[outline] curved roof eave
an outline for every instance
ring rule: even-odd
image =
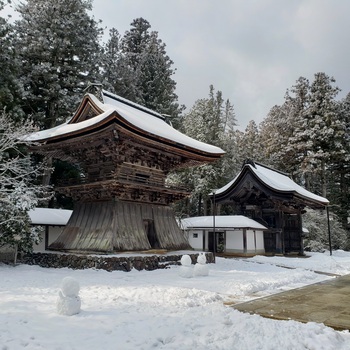
[[[130,108],[117,108],[116,106],[104,104],[91,94],[87,94],[74,115],[69,121],[53,128],[41,131],[28,135],[24,139],[28,142],[35,142],[46,143],[52,141],[56,142],[61,139],[83,134],[91,131],[102,125],[110,122],[112,118],[121,124],[126,126],[135,133],[143,136],[147,138],[157,139],[171,146],[184,149],[190,152],[198,153],[215,158],[219,158],[225,153],[221,148],[201,142],[181,133],[168,124],[163,120],[150,115],[143,111],[137,110],[130,112]],[[79,115],[86,104],[86,100],[98,111],[103,112],[94,117],[79,122]]]
[[[291,195],[312,203],[323,206],[327,206],[329,202],[326,198],[316,195],[297,184],[291,179],[287,176],[273,170],[265,168],[267,173],[265,176],[263,171],[260,170],[265,167],[258,166],[258,168],[255,168],[250,164],[245,164],[241,172],[230,182],[226,185],[216,191],[215,195],[219,196],[223,196],[228,193],[239,183],[246,172],[248,171],[259,181],[269,189],[277,193],[282,193],[287,195]],[[276,182],[271,180],[267,175],[277,176],[277,182],[280,181],[276,187]],[[261,171],[259,173],[258,169]],[[267,174],[270,172],[272,174]]]

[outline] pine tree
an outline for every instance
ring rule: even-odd
[[[98,40],[101,32],[96,21],[88,15],[88,11],[92,9],[91,0],[63,0],[54,2],[47,0],[29,0],[25,3],[21,3],[18,8],[21,19],[16,22],[16,34],[17,38],[16,47],[21,59],[21,66],[20,79],[24,89],[23,98],[23,109],[27,115],[32,115],[36,123],[42,128],[49,128],[67,119],[72,113],[89,82],[95,82],[98,76],[98,71],[100,48]]]

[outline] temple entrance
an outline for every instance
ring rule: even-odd
[[[301,243],[302,242],[301,235],[301,229],[300,218],[298,215],[294,214],[285,214],[284,217],[284,252],[286,253],[297,252],[302,252],[302,248]]]
[[[154,221],[149,219],[144,219],[143,222],[145,231],[150,244],[152,249],[159,249],[160,247],[160,245],[157,237],[155,228]]]

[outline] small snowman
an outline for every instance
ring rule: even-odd
[[[59,294],[56,305],[58,314],[69,316],[77,314],[80,312],[81,300],[78,294],[80,289],[79,282],[74,279],[75,278],[69,277],[65,277],[61,283],[61,291],[60,289]]]
[[[204,253],[200,253],[197,258],[197,262],[194,267],[194,276],[208,276],[209,272],[209,269],[207,264],[206,263],[206,257]]]
[[[192,261],[190,256],[188,255],[183,255],[181,259],[181,265],[179,269],[179,276],[180,276],[184,278],[189,278],[193,277]]]

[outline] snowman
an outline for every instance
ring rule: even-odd
[[[180,276],[184,278],[189,278],[193,277],[192,261],[190,256],[188,255],[183,255],[181,259],[181,265],[179,269],[179,276]]]
[[[208,276],[209,272],[209,269],[207,264],[206,263],[206,257],[204,253],[200,253],[197,258],[197,262],[194,267],[194,276]]]
[[[65,277],[61,283],[61,291],[60,289],[59,294],[56,305],[58,314],[70,316],[79,313],[81,305],[81,300],[78,294],[79,294],[80,287],[78,281],[71,277]]]

